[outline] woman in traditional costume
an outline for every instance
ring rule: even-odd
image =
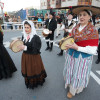
[[[3,32],[1,28],[1,24],[0,27],[0,80],[4,78],[7,78],[12,77],[12,73],[16,71],[17,71],[17,70],[13,61],[6,49],[3,44],[3,36],[4,36]]]
[[[21,67],[22,74],[25,79],[25,83],[27,88],[29,88],[33,89],[33,88],[38,86],[39,85],[43,85],[44,81],[45,83],[45,79],[47,76],[46,72],[44,68],[44,67],[40,54],[41,45],[41,41],[39,37],[36,32],[34,25],[32,21],[25,20],[23,23],[23,34],[22,39],[24,43],[24,45],[21,45],[19,46],[20,50],[23,50],[22,58]]]
[[[75,27],[73,29],[70,35],[70,36],[74,36],[75,43],[74,43],[71,45],[66,45],[67,48],[70,48],[66,51],[65,56],[65,66],[63,72],[63,74],[65,82],[65,88],[69,87],[69,92],[67,93],[67,97],[70,98],[71,98],[77,94],[83,91],[84,88],[86,88],[89,82],[90,73],[92,65],[93,58],[93,54],[94,56],[97,52],[98,42],[99,35],[98,37],[98,32],[95,27],[94,27],[90,21],[90,20],[92,16],[92,15],[91,11],[84,7],[80,8],[78,8],[73,10],[74,13],[77,12],[79,19],[79,24]]]

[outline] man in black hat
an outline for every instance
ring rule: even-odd
[[[74,20],[72,20],[73,18],[73,13],[71,11],[68,15],[67,19],[64,20],[64,26],[65,24],[64,33],[64,37],[67,37],[72,30],[74,26],[75,28],[76,24]],[[63,50],[61,50],[60,53],[59,53],[56,55],[62,56],[63,54]]]
[[[54,13],[53,12],[50,12],[50,14],[49,14],[49,19],[46,20],[46,22],[45,22],[45,26],[47,29],[49,29],[50,32],[50,34],[45,38],[46,39],[47,47],[45,50],[49,50],[49,51],[52,51],[52,48],[53,48],[54,32],[57,27],[57,23],[54,17]],[[49,41],[50,41],[50,44],[49,44]],[[50,40],[49,40],[50,39]]]

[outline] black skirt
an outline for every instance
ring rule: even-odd
[[[14,63],[13,62],[9,54],[3,44],[0,44],[0,81],[2,78],[6,78],[11,77],[13,72],[17,71],[17,70]]]

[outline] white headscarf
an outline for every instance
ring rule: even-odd
[[[22,31],[23,35],[23,41],[26,40],[27,40],[27,36],[29,35],[30,36],[29,43],[33,37],[33,36],[37,34],[36,31],[35,26],[34,28],[34,23],[33,22],[28,20],[24,20],[23,23],[23,33]],[[31,32],[32,33],[28,34],[25,32],[25,28],[24,23],[27,21],[31,26]]]

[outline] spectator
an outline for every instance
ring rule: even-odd
[[[12,23],[12,19],[9,15],[8,22],[9,22],[8,27],[11,29],[13,29]]]
[[[14,16],[12,20],[14,23],[15,24],[16,24],[17,20],[18,19]],[[17,29],[17,25],[14,25],[15,27],[15,29]]]

